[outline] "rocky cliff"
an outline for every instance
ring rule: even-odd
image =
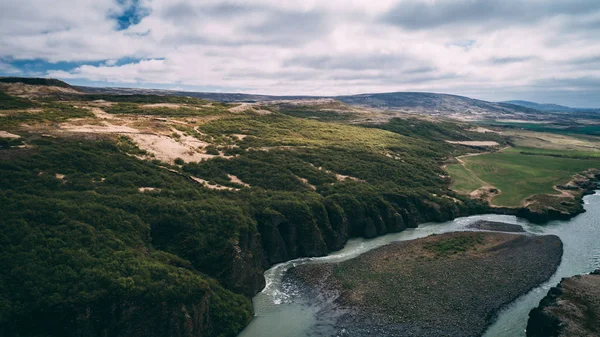
[[[542,299],[538,307],[533,309],[530,313],[527,328],[527,337],[591,337],[600,335],[600,269],[588,275],[580,275],[563,279],[558,286],[551,289],[546,297]]]

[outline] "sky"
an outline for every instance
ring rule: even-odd
[[[0,76],[37,76],[58,78],[77,85],[135,87],[198,91],[255,93],[279,95],[334,95],[402,91],[425,91],[457,94],[494,101],[516,99],[581,107],[600,107],[600,0],[592,0],[236,0],[0,0]]]

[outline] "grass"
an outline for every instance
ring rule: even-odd
[[[40,106],[41,111],[30,112],[24,111],[11,111],[0,117],[0,125],[11,128],[17,127],[22,124],[45,123],[61,123],[66,121],[71,118],[95,117],[88,109],[76,108],[67,104],[57,103],[50,103]]]
[[[600,158],[600,152],[596,150],[597,151],[572,150],[566,151],[562,150],[548,149],[533,148],[523,147],[519,147],[510,150],[513,151],[517,151],[522,154],[527,155],[534,155],[555,157],[559,157],[579,159],[587,159]]]
[[[434,242],[425,244],[424,248],[434,253],[438,256],[447,256],[465,252],[469,250],[475,249],[477,245],[483,244],[485,240],[483,234],[475,234],[471,235],[458,236],[444,240]]]
[[[502,127],[512,129],[519,129],[539,132],[543,132],[561,134],[569,134],[592,135],[600,136],[600,125],[588,125],[572,123],[550,123],[546,124],[532,123],[524,123],[502,122],[494,122],[492,126]]]
[[[135,103],[119,103],[105,109],[106,112],[112,114],[126,114],[145,115],[168,116],[204,116],[224,113],[228,110],[225,106],[219,105],[196,107],[197,106],[164,107],[145,107],[142,105]]]
[[[501,190],[501,194],[495,197],[492,201],[495,205],[512,207],[520,206],[527,197],[538,194],[555,194],[553,186],[559,184],[563,184],[569,181],[573,175],[590,168],[600,168],[600,161],[596,159],[578,159],[563,157],[555,157],[535,155],[525,155],[520,153],[518,149],[511,149],[507,151],[464,158],[466,167],[474,173],[480,179]],[[452,176],[457,186],[467,188],[475,178],[462,171],[452,168],[456,174]]]
[[[466,169],[462,164],[458,164],[447,165],[446,169],[452,178],[452,183],[451,188],[459,192],[467,194],[479,188],[483,185],[483,182]]]
[[[33,108],[38,106],[37,104],[27,99],[15,97],[6,94],[0,91],[0,110],[13,110]]]

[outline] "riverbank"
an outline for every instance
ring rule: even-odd
[[[290,270],[286,276],[286,281],[295,283],[309,293],[326,293],[338,298],[334,301],[338,307],[348,311],[337,321],[337,329],[345,336],[362,336],[366,335],[389,336],[480,336],[491,322],[499,309],[550,277],[560,262],[562,251],[562,242],[556,236],[537,236],[479,232],[461,232],[430,236],[417,240],[395,243],[373,250],[354,259],[340,263],[328,264],[304,265]]]
[[[527,328],[527,337],[548,337],[597,336],[600,332],[600,269],[588,275],[580,275],[563,279],[558,286],[551,289],[546,297],[542,299],[539,306],[530,312]]]

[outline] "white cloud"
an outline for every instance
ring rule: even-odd
[[[600,6],[596,0],[556,0],[549,4],[540,0],[508,0],[492,4],[483,0],[331,0],[280,1],[271,0],[203,1],[141,0],[138,4],[150,14],[128,29],[118,30],[113,13],[122,13],[127,6],[112,0],[4,0],[0,5],[0,59],[42,59],[50,62],[67,61],[76,62],[102,61],[100,65],[82,65],[70,71],[49,71],[50,76],[122,83],[145,83],[242,88],[247,91],[276,94],[342,94],[378,91],[422,90],[469,94],[490,99],[502,98],[518,91],[543,93],[549,81],[555,81],[557,88],[573,89],[573,81],[582,78],[581,92],[598,89],[597,82],[583,79],[600,79],[600,69],[595,62],[600,56]],[[135,60],[127,64],[115,61],[124,58]]]

